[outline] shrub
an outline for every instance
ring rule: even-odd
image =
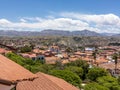
[[[93,81],[94,81],[99,77],[105,76],[109,74],[108,73],[105,69],[96,67],[94,68],[92,68],[88,71],[87,78]]]
[[[105,76],[97,78],[97,80],[96,80],[99,84],[108,88],[111,90],[120,90],[120,85],[118,83],[117,79],[111,76]]]
[[[80,80],[79,76],[72,72],[68,70],[51,70],[50,73],[51,74],[57,77],[61,78],[75,86],[81,87],[80,86],[81,82],[81,78]]]
[[[94,82],[95,83],[90,83],[86,85],[85,84],[84,90],[110,90],[108,88],[98,84]]]
[[[65,69],[73,72],[74,73],[76,73],[81,79],[83,75],[83,69],[80,67],[72,66],[68,66],[70,67],[66,67]]]

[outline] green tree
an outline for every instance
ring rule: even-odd
[[[23,53],[28,52],[30,52],[32,51],[32,47],[30,47],[26,45],[26,46],[23,47],[19,50]]]
[[[119,75],[118,80],[119,86],[120,84],[120,77]]]
[[[114,53],[112,58],[115,60],[115,74],[117,69],[118,57],[119,55],[116,53]]]
[[[73,51],[72,48],[68,47],[64,50],[68,53],[71,53]]]
[[[71,53],[73,53],[73,49],[70,47],[68,47],[64,50],[66,51],[68,56],[70,57]]]
[[[81,67],[84,71],[83,70],[83,75],[82,79],[85,79],[86,77],[87,72],[88,73],[89,64],[84,60],[79,60],[78,58],[78,60],[71,62],[65,65],[66,66],[74,66]]]
[[[89,70],[87,76],[87,78],[93,81],[94,81],[99,77],[105,76],[109,74],[108,73],[106,70],[102,68],[95,67],[90,69]]]
[[[94,61],[95,65],[96,64],[96,60],[98,51],[96,47],[94,52],[93,50],[93,53],[92,54]]]
[[[101,85],[98,85],[100,84],[93,82],[95,83],[90,83],[86,85],[85,84],[84,90],[110,90],[108,88]]]
[[[54,68],[54,66],[52,65],[46,64],[44,64],[39,67],[39,71],[44,73],[49,74],[50,70],[53,70]]]
[[[55,69],[62,70],[64,69],[64,65],[62,63],[62,58],[61,60],[57,60],[54,65],[55,67]]]
[[[110,89],[111,90],[120,90],[120,85],[118,83],[117,79],[111,76],[105,76],[101,77],[98,77],[96,81],[101,85],[106,87]]]
[[[24,58],[14,53],[9,53],[5,55],[7,56],[7,57],[17,63],[24,67],[30,71],[34,73],[38,72],[39,70],[40,72],[40,66],[42,65],[40,61],[39,60],[35,61],[32,60],[27,58]]]
[[[68,70],[52,70],[51,69],[50,74],[63,79],[68,82],[75,86],[81,87],[80,86],[81,82],[81,78],[80,80],[79,76],[72,72]]]
[[[17,63],[23,66],[24,66],[24,64],[25,58],[22,57],[14,53],[7,53],[6,56],[7,57]]]
[[[77,74],[81,79],[83,75],[83,69],[80,67],[72,66],[68,66],[70,67],[66,67],[65,70],[67,70],[72,71],[72,72]]]

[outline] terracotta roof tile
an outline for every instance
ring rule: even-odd
[[[95,61],[100,64],[101,63],[107,63],[109,61],[103,58],[100,58]]]
[[[16,86],[14,85],[8,85],[0,84],[0,90],[10,90]]]
[[[12,51],[7,50],[3,48],[0,48],[0,54],[11,52]]]
[[[7,82],[16,83],[18,81],[32,79],[36,78],[37,76],[32,73],[26,69],[16,63],[11,60],[0,54],[0,69],[1,67],[0,72],[0,82],[6,81]]]
[[[115,64],[112,62],[108,62],[110,63],[104,63],[99,65],[99,67],[101,67],[107,69],[115,69]],[[117,64],[117,69],[120,69],[120,63]]]
[[[25,81],[18,83],[16,89],[19,90],[79,90],[79,89],[72,85],[68,83],[62,79],[49,75],[42,73],[38,72],[40,73],[37,73],[37,74],[39,78],[38,78],[33,81]]]
[[[45,57],[45,60],[47,64],[56,64],[54,63],[58,60],[60,60],[60,58],[53,56],[49,57]]]

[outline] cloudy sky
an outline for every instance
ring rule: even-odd
[[[75,30],[83,30],[85,29],[98,32],[101,33],[105,32],[112,33],[120,33],[120,0],[0,0],[0,30],[17,30],[26,31],[24,30],[31,31],[40,31],[46,29],[66,30],[74,31]]]

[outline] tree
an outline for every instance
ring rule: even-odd
[[[119,75],[118,80],[119,86],[120,84],[120,77]]]
[[[105,76],[101,77],[98,77],[96,81],[101,85],[106,87],[110,89],[111,90],[120,90],[120,85],[118,83],[117,79],[111,76]]]
[[[8,53],[7,52],[6,57],[7,57],[17,63],[21,65],[21,66],[25,66],[24,65],[25,58],[22,57],[14,53],[10,53],[12,52]]]
[[[85,79],[86,77],[87,72],[88,73],[89,64],[84,60],[79,60],[78,58],[78,60],[71,62],[65,65],[68,66],[74,66],[81,67],[84,71],[83,70],[83,75],[82,79]]]
[[[116,53],[114,53],[112,58],[115,60],[115,73],[116,73],[118,60],[118,54]]]
[[[87,76],[87,78],[93,81],[96,81],[97,78],[100,77],[108,75],[108,73],[105,69],[96,67],[89,69]]]
[[[33,50],[35,46],[35,44],[34,43],[30,43],[30,46]]]
[[[73,51],[74,50],[70,47],[68,47],[64,50],[66,51],[68,56],[70,56],[70,55]]]
[[[72,66],[68,66],[70,67],[66,67],[65,70],[67,70],[72,71],[72,72],[77,74],[81,79],[83,75],[83,69],[80,67]]]
[[[92,55],[93,57],[95,65],[96,63],[97,54],[98,52],[96,48],[95,47],[95,51],[93,51]]]
[[[26,46],[23,47],[19,50],[23,53],[28,52],[30,52],[32,51],[32,47],[30,47],[26,45]]]
[[[89,65],[86,61],[78,59],[78,60],[71,62],[66,64],[66,66],[75,66],[80,67],[84,69],[88,69]]]
[[[47,74],[51,71],[49,70],[53,70],[54,68],[54,66],[48,64],[44,64],[39,67],[39,71]]]
[[[80,86],[81,82],[81,78],[80,80],[79,76],[72,72],[68,70],[52,70],[51,69],[50,74],[63,79],[68,82],[75,86],[81,87]]]
[[[88,83],[90,84],[85,85],[84,90],[110,90],[108,88],[98,84],[94,82],[92,83]]]
[[[56,61],[54,66],[55,66],[56,69],[63,70],[64,69],[64,65],[62,64],[62,60],[61,59]]]
[[[30,59],[26,58],[24,58],[16,54],[12,53],[7,53],[6,56],[10,59],[24,67],[30,71],[34,73],[38,72],[39,70],[40,72],[40,66],[42,65],[40,61],[38,60],[34,61]]]

